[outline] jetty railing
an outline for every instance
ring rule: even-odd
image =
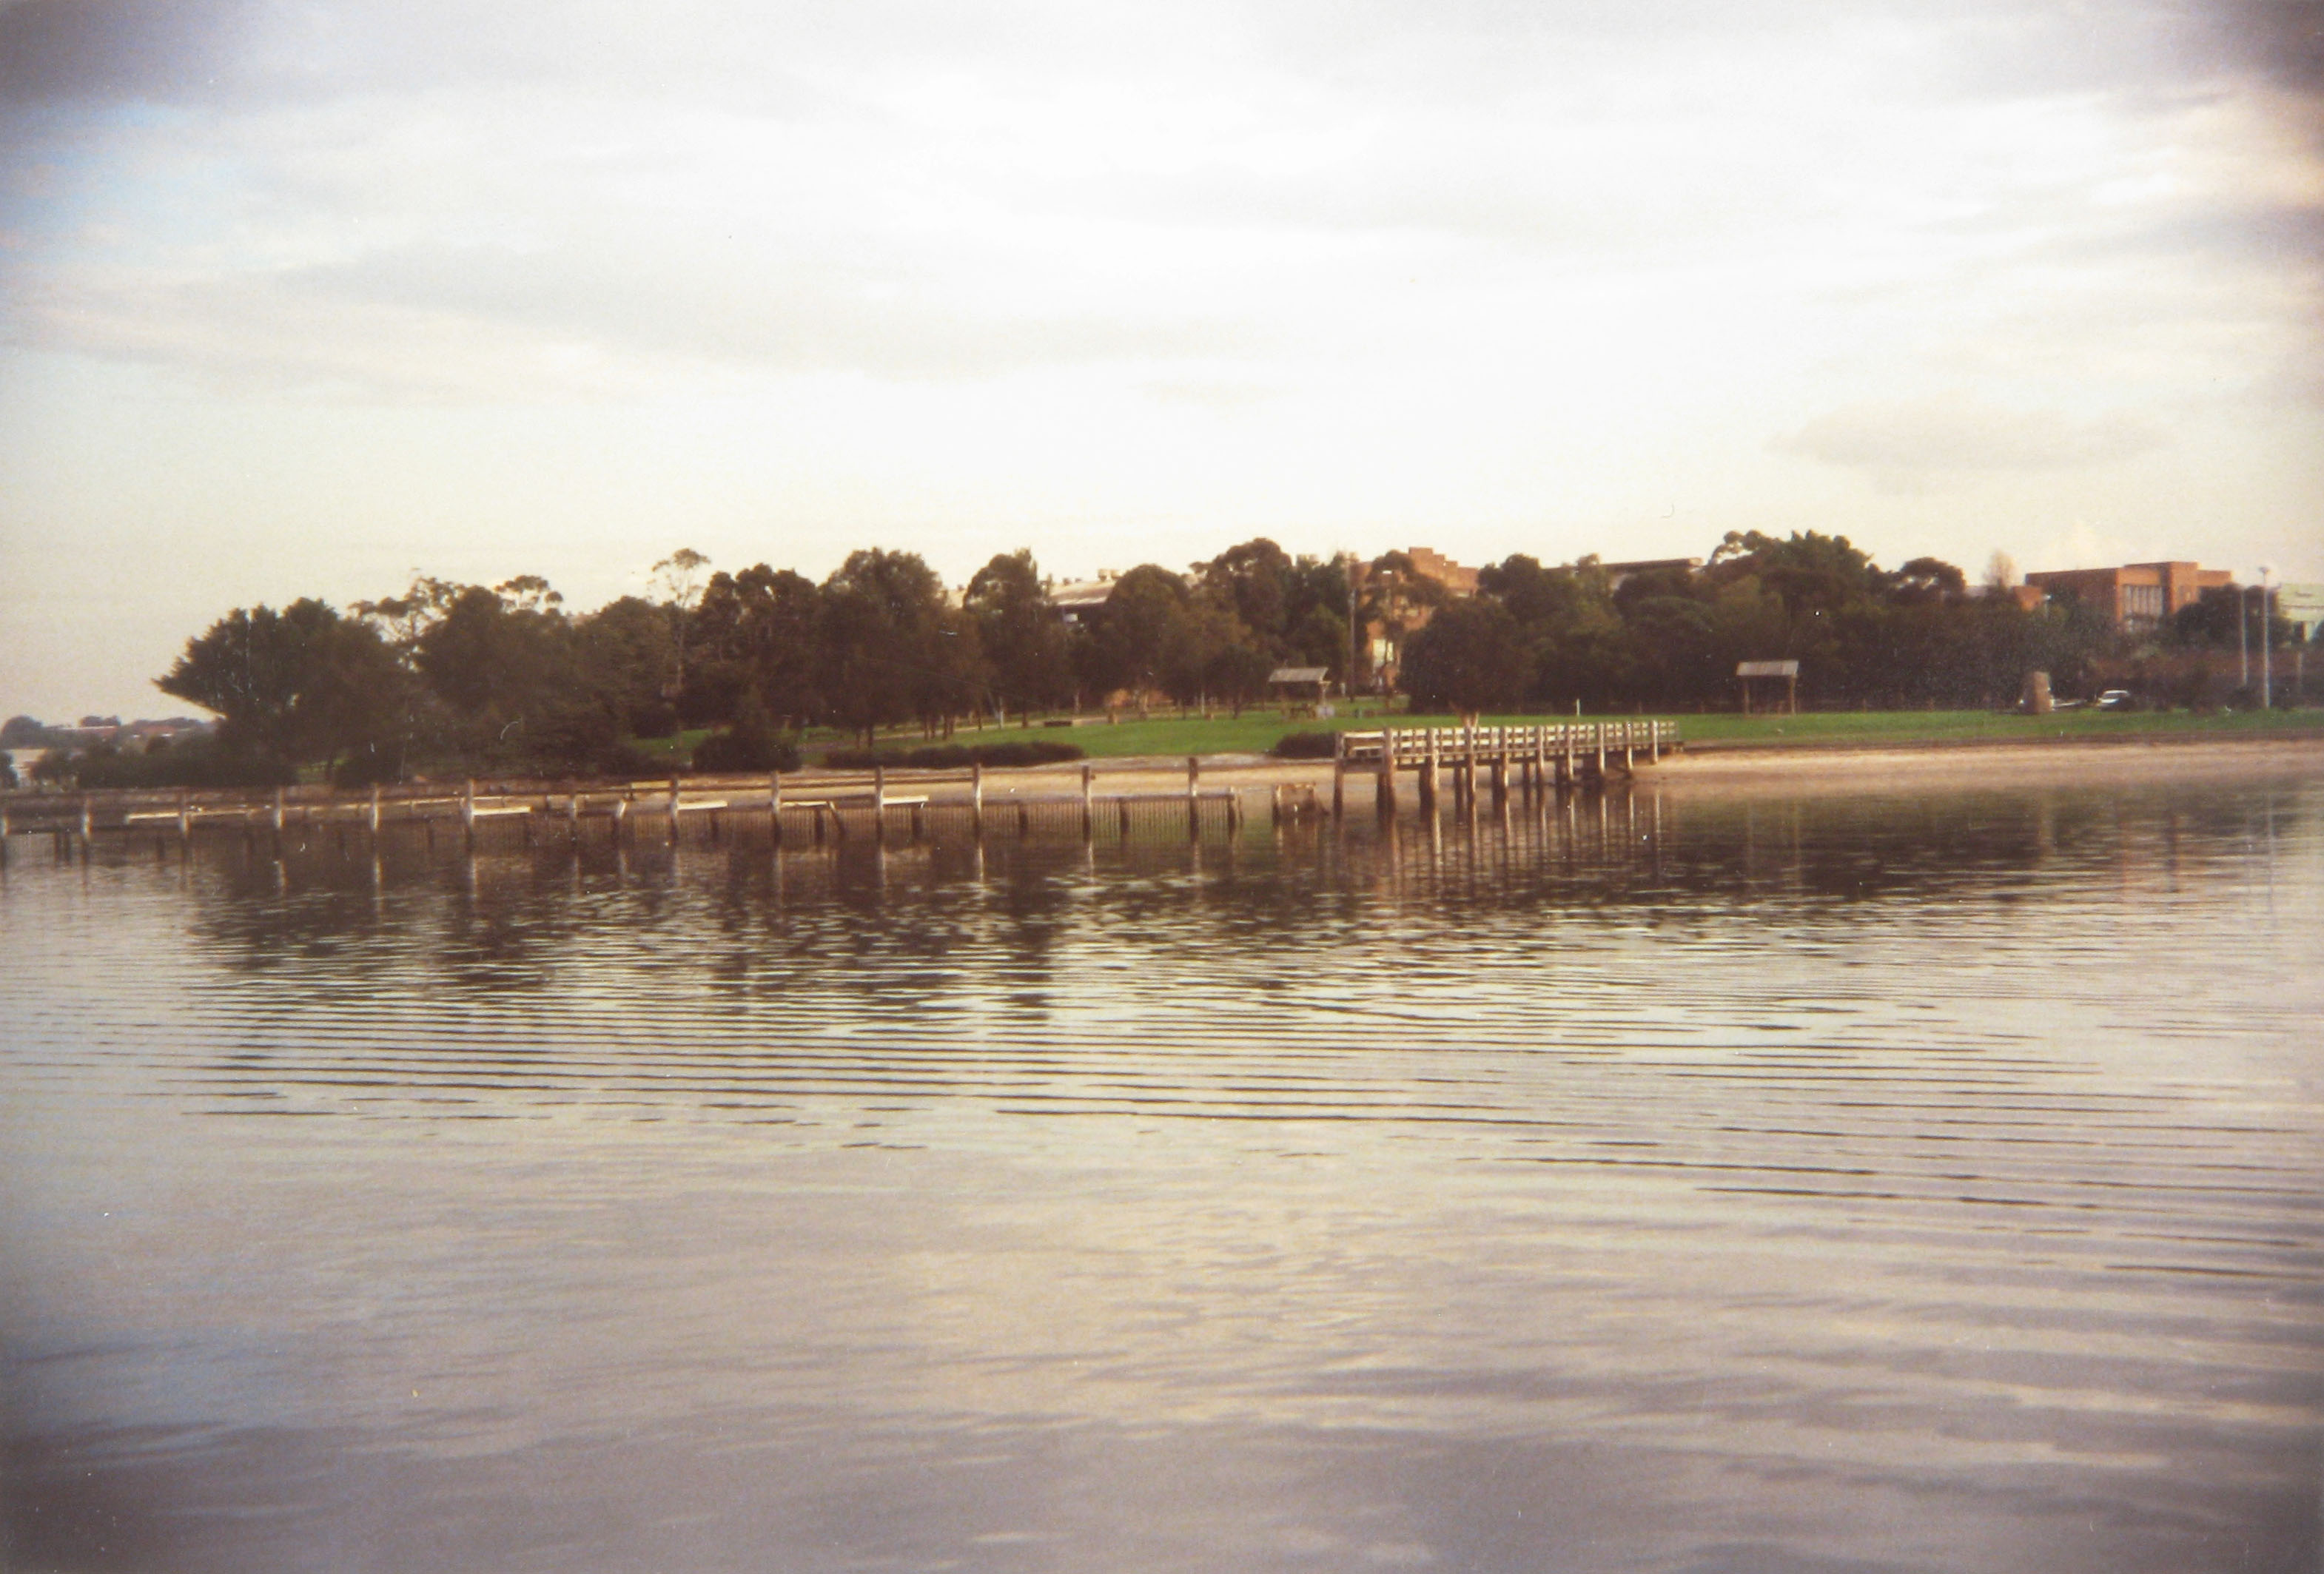
[[[1632,775],[1640,762],[1658,763],[1665,752],[1682,747],[1677,725],[1665,720],[1623,720],[1517,725],[1406,727],[1337,732],[1333,762],[1333,813],[1344,814],[1345,780],[1351,772],[1369,771],[1375,778],[1375,804],[1383,816],[1396,813],[1398,772],[1414,774],[1421,810],[1434,811],[1442,776],[1449,772],[1456,801],[1475,801],[1480,773],[1489,773],[1489,788],[1497,801],[1508,794],[1513,774],[1528,792],[1604,783],[1613,771]]]

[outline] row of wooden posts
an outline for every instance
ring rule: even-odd
[[[577,840],[583,818],[609,818],[617,836],[657,817],[675,842],[683,815],[707,814],[715,838],[726,814],[758,818],[779,845],[785,836],[785,814],[807,815],[814,842],[849,835],[849,812],[868,813],[872,837],[885,840],[892,811],[906,811],[910,837],[919,840],[936,806],[964,810],[975,835],[984,836],[994,808],[1029,836],[1036,808],[1075,810],[1082,836],[1093,836],[1102,817],[1114,819],[1127,836],[1134,806],[1183,807],[1188,835],[1201,835],[1205,805],[1214,807],[1231,834],[1243,825],[1243,792],[1203,787],[1200,759],[1187,757],[1184,791],[1099,795],[1093,765],[1081,768],[1077,795],[1019,796],[988,805],[983,767],[890,775],[885,769],[786,782],[780,776],[627,783],[602,787],[568,784],[481,793],[472,778],[455,795],[432,783],[369,790],[362,798],[307,796],[277,787],[268,796],[124,791],[0,797],[0,859],[11,831],[45,831],[86,851],[96,833],[151,831],[185,845],[198,824],[231,824],[254,835],[263,827],[279,840],[290,825],[357,828],[376,838],[387,826],[419,823],[432,841],[437,821],[456,819],[471,847],[482,824],[512,818],[530,843],[539,823],[561,818]],[[1455,802],[1475,802],[1480,771],[1488,771],[1496,803],[1507,794],[1513,771],[1526,790],[1573,787],[1633,769],[1641,752],[1655,760],[1675,741],[1668,723],[1616,723],[1527,728],[1401,729],[1338,734],[1329,813],[1345,815],[1347,775],[1368,769],[1376,775],[1376,804],[1383,816],[1396,814],[1398,771],[1416,773],[1422,812],[1434,812],[1441,771],[1450,770]],[[1272,789],[1271,815],[1277,822],[1323,812],[1311,787],[1295,782]],[[965,786],[965,797],[935,801],[927,788]]]
[[[473,778],[455,796],[437,787],[369,789],[363,797],[301,798],[279,787],[263,800],[204,801],[190,791],[84,793],[0,799],[0,858],[10,833],[45,831],[86,851],[97,833],[146,830],[187,843],[197,825],[232,824],[253,835],[263,828],[279,840],[290,826],[359,828],[374,837],[390,826],[417,824],[432,838],[438,822],[456,818],[471,847],[483,823],[513,819],[530,843],[539,823],[562,820],[576,839],[583,818],[608,818],[617,837],[657,818],[675,842],[682,815],[708,814],[714,837],[728,814],[758,819],[779,844],[785,837],[785,815],[807,815],[813,842],[846,839],[851,811],[869,815],[872,838],[885,841],[893,811],[904,811],[914,841],[925,834],[928,813],[938,806],[964,808],[976,836],[983,837],[995,813],[1029,836],[1036,808],[1077,807],[1082,835],[1093,835],[1101,815],[1116,820],[1126,836],[1135,806],[1183,807],[1189,835],[1200,835],[1206,805],[1234,833],[1244,824],[1243,794],[1235,788],[1204,788],[1198,758],[1188,757],[1184,792],[1098,794],[1094,767],[1084,766],[1075,796],[1009,796],[989,804],[983,767],[910,773],[893,791],[887,770],[786,783],[780,775],[625,784],[598,789],[577,784],[480,793]],[[1272,796],[1275,819],[1313,810],[1313,789],[1278,787]],[[965,797],[939,803],[920,788],[965,785]]]

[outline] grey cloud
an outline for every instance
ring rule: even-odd
[[[0,100],[42,102],[69,99],[172,100],[212,91],[221,72],[231,72],[260,19],[261,6],[251,0],[23,0],[0,10]]]
[[[1916,400],[1860,403],[1829,412],[1771,445],[1776,451],[1872,474],[1885,484],[1910,484],[1917,479],[1967,473],[2044,470],[2088,465],[2131,457],[2162,446],[2167,437],[2153,422],[2120,411],[2084,421],[2054,410],[2012,410],[1960,393]]]
[[[617,249],[521,253],[505,248],[427,245],[379,253],[349,263],[202,276],[167,276],[152,270],[69,271],[21,277],[10,300],[11,338],[21,344],[167,364],[229,382],[285,387],[327,387],[392,398],[458,397],[480,392],[552,400],[623,391],[679,364],[779,372],[847,370],[900,379],[986,376],[1035,366],[1130,358],[1162,361],[1215,354],[1258,336],[1258,329],[1226,321],[1065,312],[1010,315],[954,304],[913,287],[906,270],[878,278],[842,267],[789,263],[675,271]]]

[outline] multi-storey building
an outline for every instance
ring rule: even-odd
[[[2024,576],[2026,584],[2038,587],[2052,600],[2076,600],[2104,612],[2117,626],[2128,629],[2153,628],[2200,598],[2203,590],[2227,587],[2233,583],[2229,571],[2205,569],[2192,562],[2158,562],[2127,565],[2117,567],[2029,573]]]

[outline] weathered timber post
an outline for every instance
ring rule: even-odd
[[[1242,796],[1240,787],[1230,787],[1227,802],[1227,817],[1230,837],[1240,833],[1243,821]]]
[[[466,845],[472,851],[475,844],[475,784],[474,778],[466,778],[461,807],[461,813]]]
[[[625,785],[612,805],[612,836],[618,848],[627,825],[631,805],[631,788]]]
[[[780,817],[781,801],[779,771],[770,771],[769,780],[768,826],[770,844],[778,847],[781,844],[782,833]]]
[[[375,840],[380,833],[382,822],[382,796],[380,787],[374,783],[370,788],[367,810],[367,827],[370,836]]]
[[[677,846],[679,837],[680,790],[680,779],[674,771],[669,780],[669,834],[670,845]]]
[[[1344,801],[1346,766],[1346,735],[1344,730],[1334,730],[1332,815],[1336,823],[1344,817],[1345,806]]]
[[[923,837],[925,804],[917,801],[909,805],[909,836],[914,842],[919,842]]]
[[[1396,812],[1396,750],[1394,732],[1383,723],[1381,733],[1381,753],[1376,778],[1375,801],[1376,814],[1383,820],[1392,818]]]
[[[1130,799],[1125,796],[1116,799],[1119,812],[1119,829],[1121,839],[1126,842],[1130,836],[1131,825],[1131,808]]]
[[[1019,799],[1016,804],[1018,828],[1020,841],[1029,837],[1030,828],[1030,810],[1028,802]]]
[[[1505,804],[1508,796],[1508,750],[1506,739],[1497,737],[1490,769],[1490,789],[1494,803],[1499,806]]]
[[[1085,764],[1080,769],[1081,819],[1082,835],[1085,841],[1093,838],[1093,768]]]
[[[971,801],[973,834],[980,842],[985,833],[985,821],[983,799],[983,767],[981,761],[972,762],[972,791]]]
[[[1200,830],[1198,787],[1199,778],[1199,756],[1188,755],[1187,759],[1187,777],[1186,797],[1190,837],[1199,838]]]
[[[873,771],[873,804],[875,818],[875,841],[884,846],[886,798],[884,781],[884,767],[875,761]]]
[[[577,847],[580,833],[579,827],[582,805],[582,795],[578,783],[567,780],[567,815],[569,837],[573,844]]]
[[[1437,807],[1439,747],[1435,728],[1425,729],[1425,751],[1420,766],[1418,783],[1418,795],[1420,808],[1425,815],[1434,815]]]
[[[275,840],[279,843],[283,834],[285,821],[285,790],[278,786],[274,790],[272,804],[271,826]]]
[[[811,803],[811,813],[812,842],[817,845],[822,845],[825,840],[825,805],[821,800]]]
[[[1664,723],[1658,719],[1650,723],[1649,741],[1650,763],[1658,764],[1660,757],[1660,745]]]
[[[1634,723],[1625,722],[1623,725],[1623,767],[1626,776],[1634,775],[1636,728]]]
[[[1601,787],[1606,778],[1607,766],[1606,723],[1600,722],[1593,724],[1593,729],[1596,755],[1596,769],[1599,781]]]
[[[177,796],[176,813],[178,830],[181,849],[189,842],[191,822],[189,788],[180,787]]]

